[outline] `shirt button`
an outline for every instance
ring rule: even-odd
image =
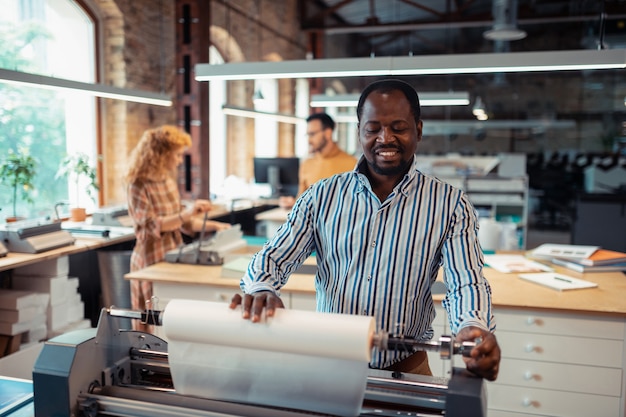
[[[374,242],[376,241],[372,242],[371,247],[375,247],[376,246],[376,242]]]
[[[372,277],[371,275],[368,275],[367,280],[370,281]]]

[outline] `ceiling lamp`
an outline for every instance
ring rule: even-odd
[[[306,78],[369,76],[390,76],[485,73],[522,72],[579,70],[608,69],[626,68],[626,49],[604,49],[600,50],[583,50],[499,53],[387,57],[327,59],[251,62],[220,64],[196,64],[195,71],[197,81],[228,80]]]
[[[233,106],[223,105],[222,110],[225,115],[253,118],[266,119],[284,123],[297,124],[302,122],[306,119],[293,115],[280,113],[274,113],[261,111],[252,109]]]
[[[480,96],[477,96],[476,100],[472,109],[472,114],[479,120],[483,121],[488,119],[488,116],[486,112],[484,104]]]
[[[4,83],[29,86],[39,88],[50,89],[60,91],[69,91],[83,93],[98,97],[121,100],[153,105],[166,106],[172,106],[172,99],[167,95],[163,94],[99,84],[88,83],[58,78],[15,71],[0,68],[0,82]]]
[[[431,92],[429,93],[419,93],[420,106],[454,106],[469,105],[469,92]],[[329,95],[317,94],[311,96],[310,107],[356,107],[360,96],[359,94],[340,94],[331,96]]]
[[[492,7],[492,13],[494,17],[494,23],[492,29],[483,33],[483,37],[490,40],[512,41],[522,39],[527,36],[526,32],[517,27],[517,9],[518,7],[517,0],[493,0]]]

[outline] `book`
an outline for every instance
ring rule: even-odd
[[[547,243],[539,246],[528,253],[528,257],[536,259],[551,260],[556,257],[570,259],[578,259],[587,258],[590,256],[600,248],[599,246],[575,245],[559,244],[551,244]]]
[[[533,261],[521,255],[492,254],[488,254],[483,257],[486,265],[500,272],[506,273],[539,272],[549,272],[554,270],[548,266],[535,261]]]
[[[567,275],[551,272],[546,273],[538,273],[518,274],[520,278],[543,286],[560,291],[569,290],[591,288],[597,287],[599,285],[593,282],[575,278]]]
[[[565,267],[574,271],[582,273],[591,272],[609,272],[622,271],[626,272],[626,262],[609,264],[590,265],[586,265],[575,261],[557,258],[552,259],[553,264]]]
[[[581,258],[574,261],[586,266],[604,265],[613,264],[626,263],[626,253],[605,249],[598,249],[589,256],[585,258]]]

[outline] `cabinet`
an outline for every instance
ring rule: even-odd
[[[477,177],[472,176],[438,177],[442,180],[465,191],[481,217],[490,217],[502,222],[514,222],[517,226],[519,241],[518,248],[505,248],[509,249],[525,249],[528,223],[528,177],[524,176],[509,178],[496,175],[489,175]]]
[[[553,313],[533,310],[525,311],[513,309],[494,309],[497,322],[497,337],[502,351],[501,370],[497,381],[488,383],[488,405],[490,417],[517,415],[522,416],[561,416],[565,417],[588,416],[619,416],[624,414],[623,384],[624,380],[623,372],[625,323],[623,319],[594,316]]]
[[[496,336],[502,352],[499,377],[495,382],[487,382],[488,416],[493,417],[530,417],[543,416],[566,417],[608,417],[624,415],[624,384],[626,380],[622,369],[626,352],[624,345],[626,323],[623,319],[571,314],[563,314],[540,311],[496,308],[494,312],[497,324]]]

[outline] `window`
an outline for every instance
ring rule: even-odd
[[[9,84],[0,82],[0,160],[10,149],[15,152],[24,150],[36,159],[36,172],[31,193],[34,203],[29,203],[21,199],[18,192],[15,215],[30,218],[55,217],[55,203],[64,202],[74,206],[79,202],[90,211],[98,204],[88,197],[83,186],[79,196],[66,178],[55,178],[62,159],[67,155],[81,152],[89,155],[95,166],[96,160],[96,122],[95,99],[85,94],[60,92],[54,90]],[[0,20],[0,68],[92,83],[95,77],[94,24],[86,13],[73,0],[3,0]],[[2,183],[0,187],[0,219],[13,216],[13,197],[8,184]],[[69,207],[65,207],[62,212],[67,213]],[[67,51],[72,51],[70,60]]]

